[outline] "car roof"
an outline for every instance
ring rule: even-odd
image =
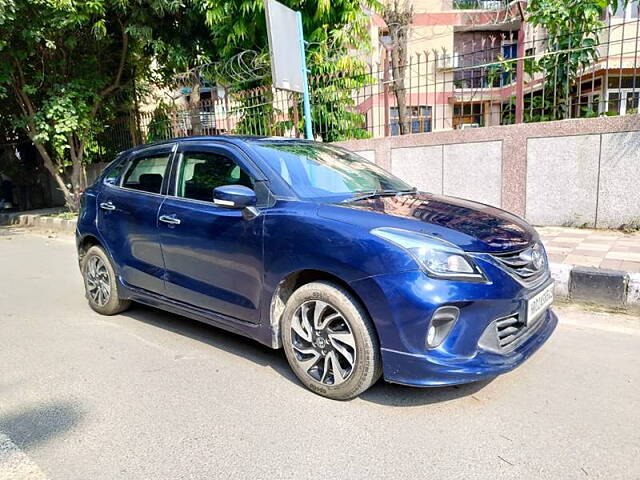
[[[286,144],[291,143],[318,143],[314,141],[296,138],[269,136],[237,135],[214,135],[212,136],[195,136],[179,137],[161,141],[140,145],[129,149],[120,153],[120,155],[129,155],[143,149],[179,142],[181,143],[198,142],[206,143],[208,141],[221,141],[234,144],[252,143],[254,144],[267,143],[271,144],[276,143]]]

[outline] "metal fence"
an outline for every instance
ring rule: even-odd
[[[484,31],[454,33],[452,50],[443,49],[413,53],[405,64],[393,66],[391,51],[383,51],[381,62],[333,75],[310,77],[314,135],[320,140],[330,141],[481,127],[514,123],[600,116],[637,114],[640,94],[638,58],[640,43],[640,24],[637,17],[629,20],[614,22],[589,35],[573,35],[551,40],[535,33]],[[203,100],[191,102],[188,95],[170,105],[140,106],[140,111],[108,123],[98,140],[101,156],[108,157],[115,152],[137,144],[175,137],[232,133],[257,135],[302,136],[303,124],[300,95],[266,86],[242,91],[227,89],[205,89],[199,94]]]

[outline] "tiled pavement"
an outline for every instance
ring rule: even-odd
[[[585,266],[615,270],[620,270],[632,273],[640,273],[640,232],[626,234],[620,231],[584,229],[561,227],[536,227],[544,243],[551,263],[562,263],[577,266]]]

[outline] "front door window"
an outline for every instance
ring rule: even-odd
[[[230,158],[216,153],[184,152],[178,177],[177,196],[190,199],[210,202],[213,198],[213,189],[226,185],[242,185],[253,189],[253,182],[250,176]]]

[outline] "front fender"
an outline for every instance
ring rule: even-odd
[[[278,325],[274,325],[273,299],[279,285],[291,274],[306,270],[313,270],[325,273],[337,278],[347,284],[376,275],[393,271],[399,272],[415,269],[416,263],[407,253],[395,246],[371,234],[366,228],[316,216],[317,205],[300,202],[281,202],[277,207],[265,213],[264,228],[264,275],[263,293],[261,301],[261,323],[270,329],[269,335],[273,338],[272,344],[278,345]]]

